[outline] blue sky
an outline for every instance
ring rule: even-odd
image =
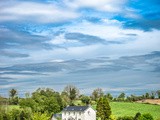
[[[65,86],[69,84],[74,84],[80,89],[82,94],[89,94],[96,88],[102,88],[105,93],[110,92],[115,95],[124,92],[128,94],[140,94],[160,89],[160,7],[160,0],[147,0],[143,1],[139,0],[86,0],[29,0],[1,0],[0,3],[0,95],[7,96],[9,89],[16,88],[21,96],[27,92],[31,92],[40,87],[49,87],[57,91],[62,91]]]

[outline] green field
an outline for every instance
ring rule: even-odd
[[[112,102],[110,103],[113,115],[117,116],[115,117],[122,116],[133,116],[138,112],[143,113],[141,114],[145,113],[149,113],[153,116],[155,120],[160,119],[160,105],[143,104],[139,103],[135,103],[119,102]]]
[[[146,113],[150,113],[154,118],[155,120],[159,119],[157,120],[160,120],[160,105],[145,104],[132,102],[110,102],[111,110],[112,110],[112,114],[117,117],[122,116],[133,116],[138,112],[140,112],[142,114]],[[79,100],[75,101],[75,104],[81,104],[81,102],[82,101]],[[93,105],[93,108],[96,109],[96,107],[97,106]]]

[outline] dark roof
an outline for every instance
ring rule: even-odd
[[[65,108],[64,107],[63,111],[84,111],[90,106],[69,106]]]
[[[53,117],[58,118],[62,118],[62,114],[53,114],[52,118]]]

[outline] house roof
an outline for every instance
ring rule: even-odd
[[[86,111],[84,110],[88,109],[89,106],[69,106],[65,108],[64,107],[63,111]]]

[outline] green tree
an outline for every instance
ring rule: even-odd
[[[111,112],[111,107],[110,107],[108,99],[105,97],[102,98],[102,97],[98,100],[96,109],[97,111],[97,117],[98,117],[102,120],[106,120],[110,118]]]
[[[151,99],[154,99],[156,94],[156,92],[152,91],[151,94]]]
[[[108,93],[104,96],[108,98],[108,100],[112,100],[113,98],[113,96],[109,93]]]
[[[159,100],[160,98],[160,90],[157,90],[156,92],[158,96]]]
[[[28,107],[32,109],[34,111],[36,111],[36,109],[38,105],[32,98],[22,98],[21,100],[20,98],[19,105],[23,108],[24,108]]]
[[[46,114],[48,113],[43,113],[43,114],[39,112],[35,113],[34,112],[33,119],[34,120],[49,120],[50,117]]]
[[[16,89],[11,89],[9,92],[9,96],[10,96],[9,100],[10,104],[12,104],[17,105],[18,103],[19,98],[18,100],[18,94]]]
[[[100,98],[99,99],[97,103],[96,112],[97,110],[96,115],[98,118],[103,118],[104,115],[102,114],[104,113],[103,110],[103,98],[102,97]]]
[[[150,94],[148,92],[145,94],[145,98],[148,99],[150,98]]]
[[[40,89],[41,88],[37,89],[34,93],[33,91],[31,99],[32,98],[36,103],[36,111],[39,112],[43,113],[45,112],[52,113],[56,113],[61,111],[61,108],[63,108],[62,101],[62,100],[59,94],[51,89],[48,88]]]
[[[134,118],[134,120],[139,120],[141,116],[141,113],[139,112],[137,113],[136,114]]]
[[[142,115],[139,120],[154,120],[151,114],[147,113],[146,114],[142,114]]]
[[[104,116],[104,120],[109,119],[109,118],[111,114],[111,107],[110,107],[108,99],[105,97],[103,99],[103,108]]]
[[[86,96],[83,95],[81,98],[82,103],[86,104],[87,106],[90,102],[90,97]]]
[[[125,100],[125,93],[121,93],[118,97],[118,100],[123,101]]]
[[[68,85],[64,88],[63,92],[67,93],[68,96],[71,101],[72,104],[73,100],[75,100],[79,95],[79,89],[72,85]]]

